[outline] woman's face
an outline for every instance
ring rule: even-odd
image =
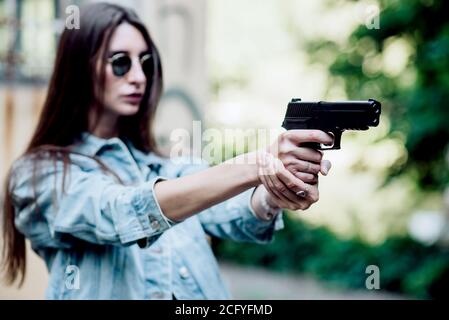
[[[145,90],[147,80],[141,65],[141,58],[148,53],[149,49],[140,31],[130,24],[124,23],[117,27],[112,35],[109,46],[107,56],[110,57],[117,56],[118,52],[129,56],[132,62],[130,70],[122,76],[115,75],[110,61],[106,62],[105,76],[104,107],[106,112],[113,116],[127,116],[132,115],[138,112]]]

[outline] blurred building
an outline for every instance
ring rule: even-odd
[[[36,124],[39,113],[45,98],[48,80],[52,70],[58,38],[72,12],[70,6],[79,6],[93,0],[0,0],[0,129],[1,133],[0,156],[0,177],[2,181],[11,162],[21,154],[26,146]],[[190,1],[186,0],[124,0],[115,2],[134,8],[148,27],[151,35],[161,53],[164,72],[165,91],[157,113],[155,130],[161,146],[168,146],[170,133],[173,128],[185,128],[192,131],[192,120],[201,120],[207,92],[205,73],[205,24],[206,4],[205,0]],[[0,286],[0,299],[11,298],[23,298],[28,299],[43,298],[47,277],[45,266],[37,256],[29,250],[29,264],[26,282],[22,290]]]

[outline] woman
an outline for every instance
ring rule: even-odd
[[[97,2],[81,11],[80,30],[65,30],[61,37],[47,98],[35,132],[23,156],[14,163],[6,182],[4,202],[4,266],[8,281],[23,280],[25,269],[25,237],[30,240],[33,250],[45,260],[50,275],[46,299],[222,299],[230,296],[222,282],[217,264],[206,238],[206,234],[241,241],[270,242],[274,231],[282,227],[282,217],[279,208],[305,209],[318,200],[317,173],[327,174],[330,166],[318,151],[297,146],[303,142],[332,143],[331,137],[321,131],[291,131],[283,134],[268,149],[244,155],[247,161],[242,165],[229,161],[211,168],[204,165],[175,164],[157,151],[151,124],[162,89],[162,70],[158,51],[145,28],[133,11],[116,5]]]

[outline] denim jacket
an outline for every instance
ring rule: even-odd
[[[11,184],[16,226],[30,241],[33,249],[45,262],[49,272],[49,281],[46,293],[46,299],[170,299],[174,296],[178,299],[227,299],[231,297],[220,275],[219,268],[206,235],[235,240],[262,243],[271,242],[275,230],[283,228],[282,214],[273,221],[268,222],[257,219],[250,206],[250,198],[254,189],[250,189],[228,200],[211,207],[179,223],[174,223],[166,218],[160,208],[154,193],[154,185],[158,180],[175,178],[208,168],[206,164],[178,163],[152,153],[146,154],[135,148],[131,142],[117,138],[103,139],[84,132],[82,142],[73,149],[79,154],[71,154],[62,190],[63,170],[63,161],[43,163],[36,174],[32,174],[30,159],[25,156],[14,163]],[[122,184],[111,175],[104,172],[98,162],[84,155],[95,156],[120,177]]]

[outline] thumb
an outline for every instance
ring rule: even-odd
[[[323,160],[321,161],[321,165],[320,172],[325,176],[326,176],[330,170],[332,166],[331,162],[328,160]]]

